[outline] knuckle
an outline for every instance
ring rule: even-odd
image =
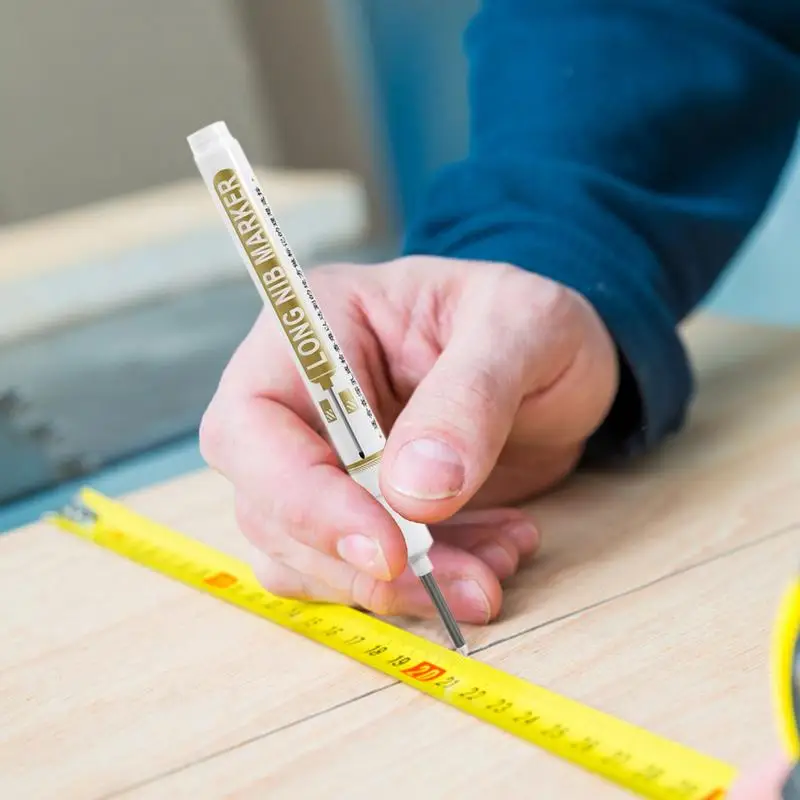
[[[497,276],[499,285],[503,286],[503,296],[512,298],[514,305],[525,309],[528,313],[533,312],[539,317],[545,319],[560,317],[564,314],[573,312],[576,307],[576,297],[574,292],[564,284],[509,264],[503,264]]]
[[[305,590],[303,584],[295,579],[293,571],[274,559],[262,555],[253,566],[253,570],[259,583],[268,591],[275,595],[300,599],[305,599]]]
[[[292,533],[306,528],[313,519],[313,504],[308,502],[304,494],[292,490],[285,480],[275,480],[270,483],[268,490],[259,495],[256,499],[245,495],[240,491],[236,494],[236,514],[241,516],[244,522],[251,525],[256,521],[262,528],[268,525],[273,529]]]
[[[516,306],[527,321],[525,325],[517,326],[511,331],[508,351],[535,355],[536,363],[529,363],[527,358],[520,359],[520,366],[539,375],[544,371],[558,370],[572,359],[584,340],[586,331],[586,304],[582,296],[564,284],[539,276],[528,273],[519,277],[525,286],[518,283],[512,292]],[[543,343],[546,343],[546,357],[542,361]]]
[[[453,401],[469,409],[478,406],[485,413],[493,413],[498,411],[499,398],[504,396],[507,388],[497,370],[484,365],[477,364],[468,381],[457,383],[453,386]]]
[[[281,526],[272,524],[269,517],[247,499],[237,496],[235,503],[235,514],[237,525],[247,540],[272,561],[286,562],[290,555],[291,546],[290,537],[281,532]]]
[[[571,291],[564,285],[553,281],[548,280],[542,282],[539,291],[539,305],[545,313],[557,315],[573,307],[573,296]]]
[[[226,436],[225,427],[217,410],[216,404],[213,400],[203,414],[200,422],[198,434],[200,452],[203,459],[210,467],[216,467],[221,457]]]
[[[427,264],[431,259],[431,257],[414,254],[404,254],[392,259],[389,263],[389,265],[395,268],[404,268],[402,267],[415,268]]]
[[[276,528],[306,541],[310,538],[307,533],[314,530],[314,519],[316,504],[307,500],[303,501],[297,493],[291,493],[283,491],[276,487],[270,501],[270,515],[274,520]]]
[[[255,505],[241,493],[237,492],[234,501],[234,511],[237,522],[241,528],[253,528],[260,514],[256,510]]]
[[[254,544],[260,547],[263,536],[262,531],[263,526],[260,516],[256,511],[255,506],[239,494],[237,494],[234,503],[234,513],[237,525],[246,538]]]
[[[549,279],[536,276],[536,280],[530,281],[524,296],[526,303],[530,305],[539,317],[549,323],[555,320],[560,321],[571,316],[575,312],[576,305],[574,293],[565,285]]]
[[[349,592],[353,603],[379,616],[391,616],[394,612],[396,603],[395,598],[396,593],[393,586],[389,583],[375,579],[368,575],[359,571],[354,571]]]

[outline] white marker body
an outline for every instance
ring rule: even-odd
[[[409,563],[416,575],[426,575],[433,570],[428,554],[433,541],[427,526],[401,518],[387,503],[380,492],[379,473],[385,437],[356,379],[326,322],[303,273],[286,242],[252,168],[239,143],[230,133],[224,122],[217,122],[195,132],[188,139],[197,167],[265,305],[273,311],[272,318],[294,358],[297,369],[325,426],[330,440],[347,472],[385,507],[401,529],[407,546]]]

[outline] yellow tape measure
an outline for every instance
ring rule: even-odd
[[[262,588],[247,564],[140,516],[89,488],[79,494],[79,504],[51,517],[58,526],[158,572],[245,609],[341,653],[627,789],[640,796],[660,800],[722,800],[735,776],[734,767],[552,692],[470,657],[466,657],[349,607],[276,597]]]
[[[800,580],[796,577],[784,593],[773,630],[771,671],[774,705],[776,709],[780,733],[786,752],[794,765],[783,786],[781,797],[785,800],[800,800],[800,730],[797,726],[800,722]]]

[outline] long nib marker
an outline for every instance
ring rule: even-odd
[[[274,311],[273,320],[292,351],[298,371],[325,425],[328,436],[348,474],[382,504],[398,525],[406,542],[409,564],[426,589],[456,649],[466,656],[468,648],[457,623],[433,576],[433,567],[428,554],[433,542],[427,526],[401,518],[388,504],[380,491],[379,470],[386,439],[343,353],[325,319],[302,271],[288,246],[256,177],[239,143],[230,133],[224,122],[217,122],[195,132],[187,138],[197,167],[265,305]]]

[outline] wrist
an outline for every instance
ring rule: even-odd
[[[693,389],[693,377],[672,310],[660,295],[654,277],[658,272],[654,254],[645,251],[619,256],[598,239],[563,218],[534,217],[520,222],[500,222],[477,231],[479,217],[436,235],[435,230],[413,236],[407,251],[478,261],[501,261],[553,280],[579,293],[590,303],[614,342],[619,372],[617,393],[607,416],[590,440],[585,461],[625,459],[651,450],[682,427]],[[631,270],[629,259],[638,257],[642,266]]]

